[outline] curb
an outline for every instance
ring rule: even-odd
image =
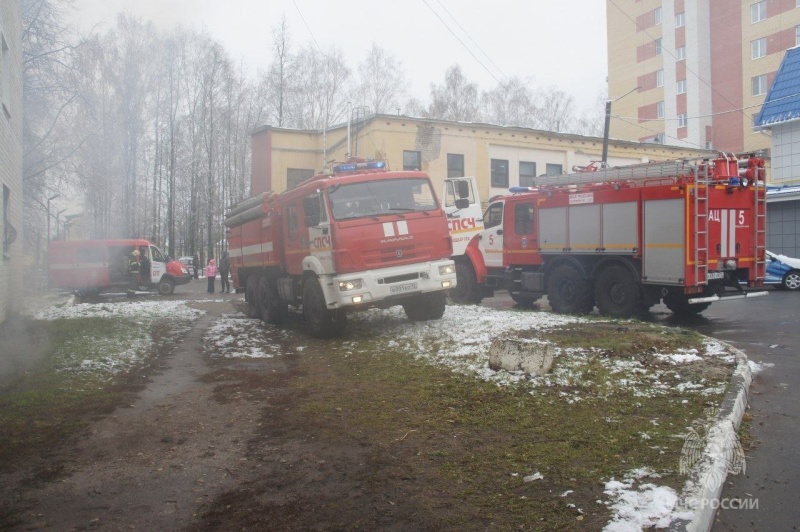
[[[675,511],[693,513],[692,519],[674,520],[668,529],[672,531],[686,530],[692,532],[707,532],[711,530],[716,512],[719,506],[719,500],[729,469],[731,452],[738,441],[736,432],[739,427],[748,404],[749,390],[752,379],[752,374],[746,354],[727,343],[714,339],[730,350],[736,358],[737,366],[731,378],[731,386],[720,407],[720,411],[707,433],[707,441],[700,460],[693,466],[680,497],[680,503]]]

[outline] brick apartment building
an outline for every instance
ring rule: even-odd
[[[23,158],[22,135],[22,60],[21,39],[22,33],[21,2],[17,0],[3,0],[0,4],[0,238],[2,245],[0,260],[0,324],[17,310],[22,299],[23,272],[22,231],[22,174]]]
[[[607,0],[609,76],[609,95],[611,99],[623,97],[613,103],[611,136],[616,138],[736,152],[760,150],[770,147],[770,137],[753,129],[754,122],[786,50],[800,44],[800,0]]]

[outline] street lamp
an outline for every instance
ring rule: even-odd
[[[610,99],[606,100],[605,111],[605,117],[604,136],[601,168],[607,167],[608,147],[610,130],[611,108],[612,102],[617,101],[621,99],[635,91],[641,88],[637,86],[621,96],[614,99]]]
[[[51,236],[50,229],[50,201],[60,196],[60,194],[56,194],[46,199],[47,200],[47,204],[46,208],[47,214],[47,240],[49,244]]]
[[[68,209],[64,208],[57,212],[56,217],[56,240],[60,240],[60,229],[59,218],[61,214],[62,213]]]

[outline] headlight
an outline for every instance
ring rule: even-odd
[[[339,290],[343,292],[346,291],[360,289],[362,288],[362,280],[356,279],[357,280],[343,281],[339,281]]]
[[[184,274],[188,274],[188,272],[187,268],[183,267],[182,268],[182,273]]]
[[[455,273],[455,265],[453,264],[443,266],[439,266],[439,274],[442,275],[450,275]]]

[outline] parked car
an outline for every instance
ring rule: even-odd
[[[800,290],[800,259],[777,254],[767,251],[767,263],[765,283],[775,285],[779,288],[789,290]]]
[[[188,269],[190,277],[194,277],[193,257],[189,256],[179,257],[178,261],[182,263]]]

